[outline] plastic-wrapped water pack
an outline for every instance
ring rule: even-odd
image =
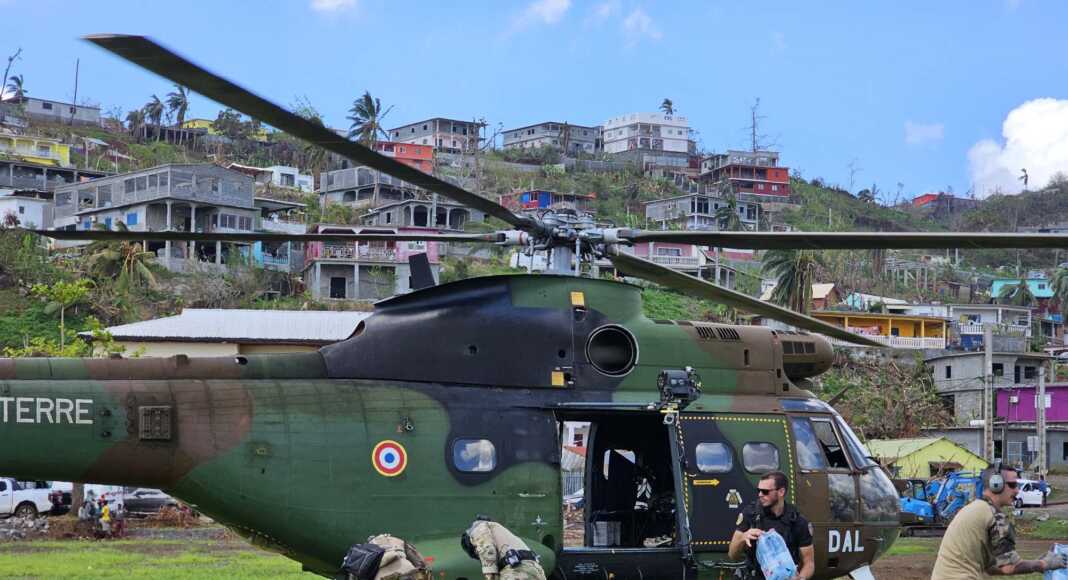
[[[1068,580],[1068,569],[1062,569],[1058,570],[1045,572],[1045,580]],[[1052,548],[1055,553],[1068,555],[1068,544],[1055,544]]]
[[[756,558],[766,579],[771,580],[788,580],[797,574],[797,568],[783,537],[773,529],[764,533],[757,541]]]

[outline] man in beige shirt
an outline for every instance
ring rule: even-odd
[[[972,580],[999,575],[1013,575],[1047,571],[1068,567],[1068,557],[1050,552],[1038,560],[1023,560],[1016,551],[1015,531],[1001,509],[1012,505],[1018,492],[1018,474],[1015,468],[996,465],[982,472],[983,495],[965,507],[954,517],[943,538],[932,575],[932,580]]]

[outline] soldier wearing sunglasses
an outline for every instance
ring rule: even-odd
[[[748,559],[748,578],[764,579],[755,557],[757,540],[767,531],[774,530],[782,536],[798,569],[795,579],[808,580],[815,573],[812,527],[792,503],[785,502],[789,484],[785,473],[774,471],[764,475],[758,483],[758,499],[740,514],[727,554],[733,560]]]
[[[1062,569],[1068,566],[1068,557],[1051,551],[1038,560],[1023,560],[1016,551],[1015,531],[1002,510],[1013,504],[1018,492],[1018,471],[1012,467],[996,464],[981,473],[983,489],[982,497],[973,501],[955,516],[944,535],[932,575],[932,580],[971,580],[999,575],[1016,575]]]

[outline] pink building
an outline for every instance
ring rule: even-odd
[[[441,249],[438,242],[409,242],[375,241],[339,242],[310,242],[306,244],[304,277],[307,287],[315,298],[348,299],[380,299],[411,291],[410,271],[408,260],[410,255],[426,253],[435,281],[439,275]],[[440,233],[434,229],[413,227],[389,228],[341,225],[320,225],[315,233],[382,233],[386,234],[405,233]]]
[[[1021,385],[1016,387],[998,389],[996,395],[997,399],[996,408],[997,416],[1011,423],[1021,422],[1026,423],[1037,422],[1037,407],[1036,403],[1037,385]],[[1046,386],[1046,422],[1068,422],[1068,383],[1053,383]]]

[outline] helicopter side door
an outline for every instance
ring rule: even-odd
[[[792,469],[793,457],[786,417],[772,414],[683,413],[676,424],[683,452],[684,501],[689,520],[692,550],[700,562],[702,552],[726,552],[744,507],[755,500],[757,483],[762,474],[777,470],[789,473]],[[791,488],[788,501],[796,501],[796,491]]]

